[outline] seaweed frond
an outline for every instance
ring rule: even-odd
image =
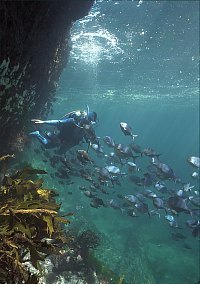
[[[4,161],[10,158],[15,158],[15,155],[13,154],[8,154],[0,157],[0,161]]]
[[[59,215],[60,205],[56,203],[54,196],[57,196],[56,192],[50,189],[43,188],[43,179],[38,179],[37,174],[48,174],[44,171],[29,167],[19,171],[12,176],[5,175],[0,187],[0,283],[27,283],[34,284],[38,283],[38,276],[32,274],[26,265],[27,261],[36,269],[40,270],[40,266],[39,261],[43,261],[45,257],[53,253],[59,253],[60,248],[56,243],[68,244],[69,238],[65,237],[63,225],[71,222],[69,220]],[[45,242],[45,240],[51,238],[53,242]]]

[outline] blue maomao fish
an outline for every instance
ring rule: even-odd
[[[120,169],[117,167],[113,165],[109,165],[111,166],[105,166],[105,167],[109,172],[110,173],[116,175],[120,175],[121,173]]]
[[[173,171],[167,164],[163,163],[160,162],[157,158],[153,157],[152,160],[153,165],[160,171],[163,177],[164,178],[168,179],[172,179],[172,180],[176,181],[178,180]]]
[[[148,189],[144,189],[142,192],[142,194],[146,197],[150,199],[153,199],[157,197],[157,196],[152,190]]]
[[[189,196],[189,198],[188,198],[193,205],[197,207],[200,207],[200,196]]]
[[[140,171],[140,170],[134,162],[129,162],[131,161],[127,162],[128,170],[130,173],[132,172],[139,171]]]
[[[133,158],[133,160],[134,160],[140,156],[134,156],[130,146],[125,145],[121,144],[115,144],[114,151],[117,156],[121,159],[129,158]]]
[[[153,178],[151,174],[149,173],[144,173],[143,176],[143,178],[141,178],[141,181],[144,186],[144,187],[148,187],[151,186],[153,182]]]
[[[120,212],[123,213],[125,212],[125,209],[121,207],[119,203],[114,199],[110,199],[109,201],[108,199],[108,205],[114,209],[122,211]]]
[[[131,136],[134,141],[135,137],[139,136],[137,135],[132,133],[132,128],[125,122],[121,122],[120,125],[120,127],[122,131],[124,134],[124,135],[129,136]]]
[[[158,209],[164,209],[167,215],[167,209],[165,205],[164,206],[164,202],[161,198],[157,197],[155,198],[153,198],[153,203],[154,207],[156,207]]]
[[[148,214],[150,218],[149,207],[148,209],[148,204],[143,202],[139,202],[135,204],[135,208],[136,207],[138,212],[143,213],[148,213]]]
[[[173,197],[169,197],[167,201],[167,204],[169,208],[175,210],[177,212],[183,212],[191,214],[191,210],[188,206],[186,202],[187,199],[185,199],[179,196],[171,196]]]
[[[95,144],[90,144],[90,147],[98,154],[103,154],[103,151],[102,146],[101,146],[98,144],[97,144],[93,143]]]
[[[110,172],[105,167],[101,167],[103,168],[98,169],[98,173],[99,173],[100,180],[107,181],[111,181],[113,185],[113,178]]]
[[[101,198],[95,197],[94,197],[90,203],[90,206],[96,208],[98,208],[102,206],[105,207],[106,206],[104,202]]]
[[[198,224],[199,226],[200,222],[197,220],[191,219],[186,221],[186,225],[190,228],[195,228]]]
[[[142,149],[139,145],[133,143],[131,143],[130,146],[132,150],[136,153],[141,155],[141,157],[143,152]]]
[[[113,148],[115,145],[115,143],[113,139],[109,136],[104,136],[103,139],[104,143],[108,146]]]
[[[167,193],[167,188],[164,183],[162,183],[158,181],[157,181],[154,186],[155,186],[155,187],[159,192],[163,193]]]
[[[199,168],[200,166],[200,158],[198,157],[192,156],[187,159],[187,160],[189,164],[196,168]]]
[[[143,150],[142,153],[143,154],[144,154],[149,157],[157,157],[157,158],[162,154],[158,154],[151,148],[147,148]]]
[[[131,203],[134,204],[136,204],[138,201],[137,197],[133,195],[126,195],[124,196],[125,200],[126,200]]]
[[[178,224],[173,215],[169,215],[169,214],[165,216],[165,218],[169,223],[171,227],[175,228],[179,228]]]
[[[197,172],[193,172],[191,175],[193,179],[199,179],[199,173]]]

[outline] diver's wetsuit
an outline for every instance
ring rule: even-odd
[[[86,113],[84,112],[73,112],[68,115],[66,115],[63,119],[42,121],[42,124],[45,124],[55,126],[59,130],[59,134],[49,133],[45,133],[45,136],[42,136],[39,131],[36,131],[29,134],[30,135],[36,137],[45,147],[46,148],[53,148],[59,145],[61,149],[66,151],[67,150],[74,146],[79,144],[82,140],[84,137],[87,143],[88,141],[85,131],[84,126],[86,125],[90,125],[95,122],[96,122],[96,113],[92,112],[91,112],[86,115]]]
[[[61,147],[63,147],[66,149],[68,149],[80,143],[84,137],[84,129],[74,123],[74,119],[70,118],[69,118],[66,123],[63,124],[59,126],[58,124],[58,126],[59,132],[58,137],[60,141],[61,145]]]

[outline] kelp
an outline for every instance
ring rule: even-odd
[[[100,236],[91,230],[84,231],[72,237],[71,233],[68,229],[68,236],[65,232],[65,225],[70,223],[69,217],[74,213],[59,214],[61,204],[57,204],[55,198],[58,195],[56,191],[43,186],[44,180],[37,175],[47,175],[47,171],[33,168],[29,165],[11,175],[5,174],[0,186],[0,284],[17,284],[21,283],[28,284],[35,284],[39,283],[39,277],[43,274],[42,263],[48,256],[54,266],[52,272],[56,274],[60,274],[68,271],[72,273],[81,273],[81,277],[87,281],[96,271],[98,279],[110,284],[127,284],[124,279],[124,275],[118,276],[102,263],[91,252],[100,244]],[[30,267],[36,268],[38,272],[37,276],[31,272]],[[2,164],[6,161],[2,159]]]
[[[8,167],[8,160],[11,158],[15,158],[15,154],[9,154],[1,156],[0,157],[0,182],[3,176],[4,178]]]
[[[15,158],[15,155],[13,154],[8,154],[0,157],[0,161],[4,161],[10,158]]]
[[[14,284],[23,283],[36,284],[39,280],[38,276],[31,273],[26,264],[27,262],[35,268],[41,271],[40,261],[43,261],[49,254],[59,254],[60,248],[60,243],[64,246],[69,243],[70,238],[65,236],[64,229],[64,225],[71,222],[65,217],[59,215],[60,205],[56,203],[54,196],[58,195],[54,190],[48,189],[43,187],[43,179],[37,177],[37,174],[48,174],[43,170],[39,170],[28,167],[18,171],[13,176],[5,175],[0,186],[0,283]],[[51,242],[45,241],[51,239]],[[73,214],[69,213],[64,216]]]

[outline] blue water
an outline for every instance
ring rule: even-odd
[[[63,71],[57,91],[54,112],[49,118],[58,118],[75,109],[84,109],[87,105],[98,114],[98,122],[95,130],[100,139],[107,134],[117,142],[127,144],[131,142],[131,138],[123,135],[119,126],[120,121],[127,122],[138,136],[135,141],[143,148],[152,147],[157,153],[161,153],[161,161],[171,166],[176,175],[186,182],[195,185],[195,190],[199,191],[199,181],[192,179],[191,175],[194,170],[187,162],[188,156],[199,156],[199,71],[198,67],[199,49],[199,1],[98,1],[94,6],[89,16],[75,23],[71,32],[73,46],[67,68]],[[90,186],[87,181],[74,177],[75,184],[69,185],[60,185],[57,180],[50,180],[49,184],[59,190],[63,211],[76,211],[72,226],[89,227],[101,234],[102,242],[95,254],[118,275],[124,275],[126,280],[133,284],[141,283],[172,284],[195,284],[199,279],[199,239],[192,237],[191,230],[185,227],[185,222],[189,215],[182,213],[178,217],[182,228],[179,232],[186,236],[184,240],[174,241],[170,235],[177,229],[171,229],[164,217],[165,213],[161,211],[161,217],[155,216],[149,218],[147,214],[141,215],[137,218],[132,218],[112,208],[102,208],[96,209],[89,206],[90,201],[79,189],[79,185]],[[116,198],[116,194],[129,194],[142,190],[123,177],[122,185],[110,190],[110,195],[101,197],[105,199]],[[139,167],[145,167],[148,163],[148,157],[138,160]],[[97,163],[102,164],[102,160],[91,151],[91,156]],[[169,181],[169,187],[178,190],[181,186]],[[104,151],[109,154],[109,149],[104,144]],[[81,147],[87,150],[87,144]],[[183,246],[187,244],[189,249]]]
[[[102,260],[118,275],[123,275],[131,283],[160,283],[164,284],[195,283],[199,277],[199,243],[197,238],[192,237],[190,229],[186,228],[185,222],[188,218],[187,214],[182,213],[179,217],[180,224],[183,228],[180,232],[185,236],[186,240],[174,241],[171,236],[175,229],[170,228],[164,218],[165,213],[161,211],[161,218],[155,216],[150,219],[146,214],[134,219],[110,208],[95,209],[90,207],[90,201],[79,191],[78,186],[83,185],[89,186],[88,182],[77,180],[76,185],[60,189],[63,195],[63,205],[68,211],[77,208],[75,221],[82,227],[91,227],[103,235],[103,243],[99,248],[97,252],[98,257]],[[199,107],[197,98],[187,101],[183,98],[174,98],[141,99],[128,101],[122,97],[115,99],[106,98],[100,99],[96,98],[91,99],[90,108],[98,112],[99,121],[96,130],[97,135],[101,137],[109,134],[116,142],[126,144],[131,142],[131,138],[123,135],[119,127],[120,121],[126,121],[133,127],[134,133],[138,134],[136,141],[142,148],[151,147],[158,153],[162,153],[161,160],[172,167],[177,176],[185,182],[189,182],[199,191],[199,181],[195,181],[191,177],[193,169],[186,161],[190,155],[199,156]],[[116,194],[133,194],[142,190],[124,179],[121,187],[115,187],[115,193],[109,195],[107,199],[116,198]],[[88,96],[79,100],[68,95],[65,103],[71,111],[75,105],[82,109],[90,101]],[[138,160],[137,166],[143,167],[148,159],[142,158],[146,161]],[[169,188],[177,189],[181,187],[169,181]],[[90,153],[100,166],[101,159],[96,158],[96,154]],[[72,191],[73,195],[69,197],[65,190]],[[192,249],[184,249],[184,244],[188,244]],[[104,145],[105,152],[109,153],[109,149]],[[58,103],[58,113],[60,108]],[[105,200],[105,196],[100,196]],[[86,145],[82,148],[87,149]]]

